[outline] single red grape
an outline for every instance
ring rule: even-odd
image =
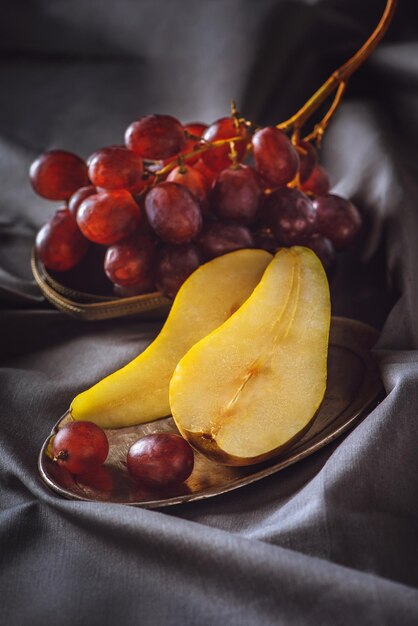
[[[298,147],[302,150],[298,150],[300,165],[299,169],[300,181],[302,184],[308,180],[314,169],[318,163],[318,153],[316,149],[312,144],[312,143],[302,140],[298,143]]]
[[[254,248],[254,240],[252,234],[248,228],[244,225],[232,222],[219,222],[209,223],[203,230],[198,240],[198,244],[206,258],[210,259],[242,248]]]
[[[142,181],[142,158],[134,152],[123,147],[115,146],[111,146],[99,150],[93,153],[88,160],[88,172],[90,179],[95,186],[105,190],[120,189],[130,189]]]
[[[111,245],[130,235],[137,227],[140,223],[142,214],[141,210],[129,192],[125,190],[113,190],[111,191],[102,191],[94,195],[88,197],[80,204],[77,214],[77,222],[84,235],[90,240],[96,243],[106,244]]]
[[[101,151],[102,150],[115,150],[126,149],[126,146],[123,144],[114,144],[116,145],[111,145],[96,151],[90,154],[86,161],[87,167],[88,168],[89,168],[92,162],[96,157],[97,153]]]
[[[213,211],[219,218],[229,220],[235,220],[246,224],[250,224],[254,222],[257,216],[260,202],[261,192],[257,177],[255,172],[251,167],[241,165],[230,167],[222,171],[219,175],[212,192],[212,207]]]
[[[264,208],[266,223],[272,230],[278,241],[283,245],[292,245],[299,244],[315,230],[316,222],[316,212],[310,199],[303,193],[296,189],[286,187],[276,190],[266,197],[264,203]]]
[[[71,473],[76,475],[91,471],[94,467],[100,467],[106,460],[109,450],[109,445],[107,437],[104,431],[94,423],[86,421],[76,421],[68,423],[58,431],[54,438],[52,448],[54,459],[60,466]]]
[[[155,245],[147,238],[140,235],[132,235],[132,236],[110,246],[107,250],[104,262],[105,273],[112,282],[122,286],[148,286],[154,282],[153,275],[155,255]]]
[[[150,280],[150,282],[144,282],[140,284],[136,285],[128,286],[124,286],[116,284],[117,283],[113,284],[113,293],[117,296],[121,298],[127,298],[136,296],[140,295],[149,294],[153,293],[157,291],[154,280]]]
[[[294,179],[299,167],[299,158],[298,153],[285,133],[281,130],[275,127],[266,127],[256,132],[252,139],[253,153],[256,169],[260,176],[273,187],[279,187],[285,185]]]
[[[182,245],[175,245],[163,247],[160,253],[156,275],[156,283],[159,290],[167,297],[173,299],[181,286],[191,273],[197,269],[202,261],[201,255],[196,245],[192,244],[186,244]]]
[[[56,211],[51,218],[40,230],[37,235],[35,244],[38,258],[49,270],[62,271],[68,270],[76,266],[84,257],[88,249],[88,241],[84,238],[79,229],[76,222],[66,207]]]
[[[319,196],[314,199],[313,204],[317,213],[317,231],[332,241],[336,250],[341,250],[349,246],[355,239],[360,229],[362,222],[361,216],[357,208],[348,200],[333,194],[323,196]]]
[[[203,212],[207,211],[208,203],[208,187],[206,178],[200,171],[188,165],[180,166],[173,169],[169,174],[166,181],[178,183],[188,188],[196,198]]]
[[[205,178],[208,192],[210,191],[217,177],[217,173],[207,167],[202,159],[200,159],[193,165],[194,169],[202,173]]]
[[[176,244],[187,243],[194,239],[200,231],[202,223],[202,214],[198,202],[191,192],[185,186],[172,182],[162,182],[150,190],[145,197],[145,210],[151,227],[163,242]]]
[[[89,186],[81,187],[71,196],[68,202],[68,208],[71,214],[75,220],[77,213],[78,209],[81,203],[88,197],[97,193],[97,189],[91,185]]]
[[[321,261],[327,273],[329,274],[333,271],[336,261],[336,256],[335,249],[332,243],[329,239],[318,233],[314,233],[302,243],[303,245],[313,250]]]
[[[86,163],[79,157],[73,153],[61,150],[51,150],[40,155],[32,164],[30,168],[30,180],[33,188],[37,194],[50,200],[68,200],[75,191],[81,187],[89,185]]]
[[[129,473],[134,480],[157,488],[172,484],[182,483],[191,475],[194,465],[194,454],[190,445],[179,435],[172,433],[156,433],[145,436],[133,444],[128,451],[127,460],[127,466]]]
[[[309,193],[314,195],[323,196],[328,194],[331,186],[329,176],[325,169],[318,164],[313,170],[311,174],[307,180],[302,184],[301,188],[303,192]]]
[[[190,122],[183,125],[184,130],[189,134],[194,136],[200,138],[208,127],[208,125],[204,123],[200,122]],[[190,142],[191,144],[197,140],[193,139],[187,139],[187,142]]]
[[[246,136],[246,127],[242,124],[237,126],[234,118],[226,117],[218,120],[209,126],[203,134],[202,139],[208,142]],[[231,150],[229,144],[223,146],[211,148],[202,153],[201,157],[207,167],[216,172],[220,172],[231,164],[231,160],[229,156]],[[246,149],[246,140],[235,141],[235,149],[237,153],[237,161],[242,160]]]
[[[181,124],[176,118],[168,115],[155,115],[145,116],[134,122],[127,129],[125,135],[125,142],[127,147],[137,153],[143,158],[154,160],[166,159],[178,153],[184,148],[186,141],[185,133]]]

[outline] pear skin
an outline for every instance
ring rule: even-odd
[[[160,333],[150,346],[131,362],[74,398],[70,409],[73,419],[91,421],[104,428],[124,427],[154,420],[170,414],[169,395],[169,383],[178,361],[193,345],[228,319],[250,295],[262,276],[272,256],[263,250],[246,249],[233,252],[217,258],[201,266],[187,279],[178,292],[168,317]]]
[[[195,344],[179,362],[174,372],[170,385],[170,403],[173,417],[180,432],[195,448],[211,459],[227,465],[248,465],[268,459],[289,446],[306,431],[320,406],[326,389],[328,344],[330,321],[330,299],[328,282],[322,264],[312,251],[302,246],[279,250],[267,268],[261,280],[245,303],[221,326]]]

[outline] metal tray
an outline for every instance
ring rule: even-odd
[[[52,437],[62,425],[71,419],[68,412],[58,421],[41,449],[38,464],[40,475],[48,486],[62,496],[75,500],[113,502],[149,508],[154,508],[194,501],[219,495],[257,481],[303,459],[337,438],[353,426],[372,410],[384,393],[377,368],[370,351],[377,339],[377,331],[362,323],[344,318],[332,318],[328,364],[328,379],[325,397],[312,426],[292,447],[268,462],[247,467],[226,467],[208,460],[195,451],[195,466],[192,474],[185,483],[169,490],[150,491],[134,483],[127,473],[125,461],[129,446],[140,437],[150,433],[177,431],[171,417],[132,427],[106,431],[110,445],[109,456],[104,466],[91,477],[82,480],[69,474],[52,461],[48,449]]]

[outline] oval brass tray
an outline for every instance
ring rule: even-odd
[[[195,466],[192,474],[186,483],[170,490],[160,491],[149,491],[134,483],[128,475],[125,462],[127,452],[131,444],[143,435],[151,433],[177,431],[171,417],[138,426],[106,431],[110,445],[109,456],[104,466],[90,478],[79,479],[72,476],[51,460],[48,450],[51,438],[61,426],[71,419],[68,412],[60,419],[45,442],[40,452],[38,465],[41,476],[47,485],[59,494],[70,499],[120,503],[150,508],[154,508],[194,501],[219,495],[262,479],[306,457],[334,440],[352,427],[372,409],[383,395],[383,389],[377,368],[370,351],[377,339],[377,331],[362,323],[342,318],[332,318],[328,366],[328,380],[325,398],[311,427],[291,448],[279,456],[262,464],[245,467],[226,467],[207,460],[195,451]]]

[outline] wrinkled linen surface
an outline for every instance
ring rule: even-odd
[[[171,113],[184,121],[199,119],[209,122],[228,113],[229,99],[235,96],[245,116],[265,125],[290,116],[337,66],[352,54],[372,30],[385,2],[241,0],[150,2],[78,0],[71,2],[4,0],[0,28],[0,255],[1,349],[0,392],[0,623],[10,626],[172,624],[204,625],[325,624],[410,625],[418,623],[418,326],[417,322],[418,218],[417,154],[418,136],[418,27],[415,2],[403,0],[388,36],[355,78],[323,144],[322,161],[330,170],[335,190],[355,200],[369,226],[355,249],[344,254],[332,283],[333,313],[366,321],[382,331],[375,351],[387,396],[352,432],[303,461],[256,484],[207,501],[153,511],[111,504],[67,501],[49,491],[38,476],[36,462],[41,443],[75,394],[134,357],[156,335],[160,323],[132,318],[92,323],[73,320],[45,304],[30,275],[29,256],[35,233],[55,206],[34,196],[27,181],[28,165],[41,150],[60,147],[86,156],[100,146],[119,143],[130,120],[151,112]]]

